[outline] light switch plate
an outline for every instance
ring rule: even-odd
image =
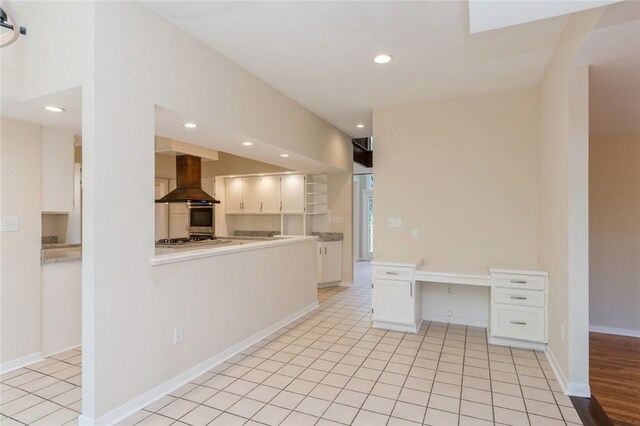
[[[415,228],[411,230],[411,237],[414,239],[419,239],[419,230]]]
[[[402,225],[402,223],[401,218],[389,218],[388,221],[388,227],[393,228],[401,227]]]
[[[1,231],[4,232],[15,232],[19,231],[19,223],[20,225],[19,217],[15,216],[8,216],[6,217],[2,217],[1,222]]]

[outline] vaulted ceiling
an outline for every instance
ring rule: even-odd
[[[146,5],[353,137],[372,135],[372,110],[379,107],[521,87],[537,85],[566,22],[566,15],[473,34],[469,33],[469,9],[467,1],[399,2],[244,2],[147,1]],[[394,58],[389,64],[376,65],[371,58],[380,53],[388,53]],[[359,123],[366,125],[362,130],[355,127]]]

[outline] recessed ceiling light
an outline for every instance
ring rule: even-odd
[[[187,122],[183,124],[184,127],[189,128],[196,128],[197,126],[197,124],[192,122]]]
[[[249,141],[247,141],[243,142],[243,145],[246,146],[252,146],[253,144],[253,143]]]
[[[360,128],[364,128],[365,127],[364,124],[357,124],[357,126],[355,127]]]
[[[57,106],[45,106],[44,109],[51,112],[64,112],[65,110],[64,108]]]
[[[284,158],[285,158],[289,157],[289,154],[285,153],[279,155]]]
[[[373,59],[374,62],[378,64],[384,64],[389,63],[392,59],[393,58],[389,55],[385,54],[382,54],[375,56]]]

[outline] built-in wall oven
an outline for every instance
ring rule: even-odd
[[[212,206],[189,205],[189,236],[211,236],[215,235],[215,229],[214,225],[215,221],[214,211],[214,207]]]

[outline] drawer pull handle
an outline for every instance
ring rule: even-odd
[[[526,322],[516,321],[512,321],[509,323],[516,325],[527,325],[527,323]]]
[[[527,300],[527,297],[521,296],[511,296],[510,298],[514,300]]]
[[[396,275],[396,276],[400,274],[398,272],[394,272],[386,271],[388,272],[384,272],[388,275]]]
[[[525,280],[511,280],[509,281],[513,284],[527,284],[527,281]]]

